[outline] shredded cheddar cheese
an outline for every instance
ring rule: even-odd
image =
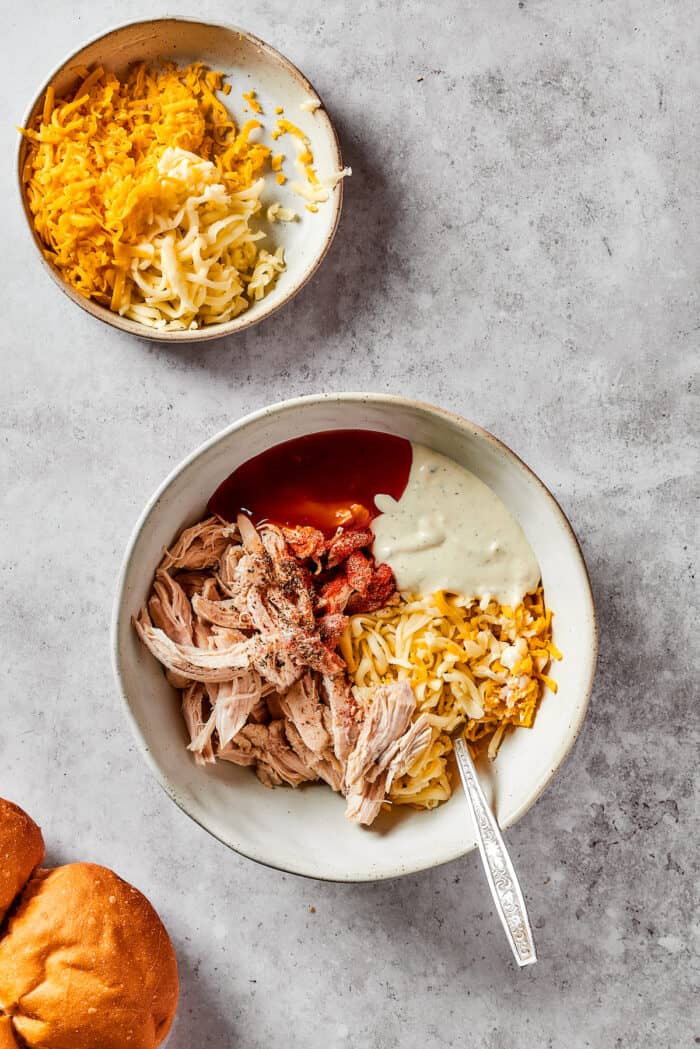
[[[395,782],[390,793],[391,802],[430,808],[449,798],[452,790],[446,761],[452,749],[452,734],[461,729],[472,744],[488,738],[488,756],[494,759],[508,727],[531,727],[545,687],[556,693],[556,684],[546,672],[551,659],[561,659],[561,654],[552,640],[551,612],[545,608],[542,587],[514,609],[491,601],[485,606],[440,592],[429,598],[405,598],[401,603],[370,614],[354,615],[340,640],[340,649],[358,695],[382,682],[407,678],[417,698],[417,712],[427,714],[434,730],[431,745],[406,776]]]
[[[296,169],[304,178],[303,182],[295,181],[290,184],[293,192],[307,201],[306,210],[312,212],[318,212],[317,205],[328,200],[330,191],[334,189],[342,179],[352,175],[352,168],[346,167],[332,174],[325,184],[321,182],[316,171],[314,158],[309,138],[301,129],[286,118],[278,118],[275,129],[271,132],[273,139],[277,140],[284,135],[291,136],[297,152],[294,162]],[[309,102],[300,104],[301,108],[314,112],[321,104],[316,104]],[[286,176],[277,175],[279,185],[286,181]],[[273,170],[279,170],[274,165],[277,159],[273,158]]]
[[[252,89],[250,92],[244,93],[242,97],[248,104],[253,111],[259,114],[263,113],[262,107],[256,96],[256,92]]]
[[[285,135],[291,136],[296,148],[297,154],[294,163],[298,171],[305,179],[304,183],[296,181],[291,183],[291,189],[312,204],[323,202],[327,200],[329,195],[327,187],[321,184],[314,166],[314,160],[310,141],[304,132],[296,125],[284,117],[280,117],[277,121],[276,127],[272,132],[272,137],[276,140]]]
[[[137,64],[123,80],[100,68],[79,70],[80,82],[71,95],[57,100],[49,87],[42,111],[34,125],[22,131],[30,142],[23,176],[36,230],[45,247],[45,255],[67,282],[86,297],[145,324],[160,328],[179,329],[221,322],[245,310],[250,302],[264,295],[285,265],[281,252],[267,252],[258,245],[264,234],[253,229],[250,222],[260,212],[263,177],[272,151],[252,139],[260,123],[252,118],[239,129],[216,93],[227,91],[222,75],[197,62],[183,69],[169,63],[156,70]],[[252,109],[262,112],[252,91],[247,97]]]

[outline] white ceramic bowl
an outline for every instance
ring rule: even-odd
[[[317,174],[324,183],[343,167],[338,139],[330,119],[322,107],[312,113],[301,109],[301,104],[321,100],[312,85],[288,59],[259,39],[235,27],[210,24],[178,17],[144,21],[119,27],[90,42],[66,59],[42,86],[22,123],[26,128],[41,109],[47,87],[52,84],[58,98],[76,85],[75,67],[99,65],[119,74],[135,61],[156,62],[164,57],[181,65],[197,60],[228,75],[232,90],[225,102],[238,121],[257,114],[244,114],[242,92],[255,89],[264,110],[264,129],[258,132],[260,142],[289,155],[284,167],[290,171],[294,152],[287,137],[275,142],[270,136],[277,119],[275,106],[283,106],[285,116],[300,128],[310,139]],[[342,179],[314,215],[305,210],[305,202],[290,189],[293,178],[280,187],[269,174],[263,196],[264,208],[276,200],[300,214],[300,220],[292,223],[258,224],[269,232],[272,243],[285,248],[286,270],[280,275],[272,291],[231,321],[193,331],[161,332],[118,315],[78,294],[45,259],[25,196],[22,175],[26,154],[26,141],[21,138],[18,155],[18,175],[20,192],[27,220],[44,265],[57,284],[77,305],[106,323],[143,338],[171,342],[205,341],[240,331],[264,319],[287,302],[307,283],[327,253],[338,225],[342,203],[343,187]]]
[[[448,803],[430,812],[405,809],[381,816],[372,830],[360,829],[344,820],[344,801],[325,786],[268,790],[249,770],[222,763],[197,767],[185,749],[187,739],[175,693],[167,683],[161,667],[139,641],[129,621],[145,601],[163,551],[184,527],[202,518],[209,496],[238,465],[270,446],[304,434],[335,428],[367,428],[393,433],[430,446],[474,472],[498,494],[521,523],[539,560],[548,605],[554,610],[554,637],[565,658],[555,666],[559,692],[544,695],[534,728],[508,735],[494,764],[481,771],[502,828],[512,825],[528,810],[553,777],[574,742],[586,712],[596,661],[596,628],[592,597],[585,563],[571,527],[552,495],[529,469],[496,438],[468,421],[425,404],[383,395],[346,394],[305,397],[277,404],[242,419],[204,444],[171,473],[147,505],[128,546],[117,591],[113,619],[113,657],[126,712],[144,755],[169,796],[198,823],[239,853],[276,868],[317,878],[363,882],[414,872],[456,858],[476,847],[465,800],[458,791]]]

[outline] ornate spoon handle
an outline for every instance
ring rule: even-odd
[[[536,962],[535,945],[523,897],[514,868],[501,835],[496,819],[485,798],[466,742],[460,737],[453,743],[461,779],[472,814],[477,835],[478,845],[483,865],[496,908],[518,965],[522,967]]]

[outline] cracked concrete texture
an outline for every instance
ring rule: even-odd
[[[2,224],[8,235],[0,263],[6,315],[3,333],[1,545],[3,669],[0,793],[21,803],[43,824],[53,862],[82,857],[111,865],[150,895],[174,935],[182,968],[183,997],[170,1047],[304,1045],[309,1049],[417,1049],[425,1046],[682,1047],[700,1040],[691,1009],[697,981],[697,656],[698,303],[700,27],[695,3],[562,5],[554,0],[289,5],[270,0],[233,12],[219,0],[202,0],[200,17],[239,22],[289,55],[315,83],[336,122],[352,174],[337,242],[318,276],[284,312],[239,337],[197,349],[156,347],[103,329],[65,299],[40,270],[13,191],[14,130],[42,77],[82,40],[145,12],[141,4],[58,0],[5,9],[7,52],[1,73]],[[317,884],[259,869],[213,842],[165,799],[140,760],[118,707],[108,655],[108,621],[116,572],[131,525],[153,488],[186,452],[241,413],[286,396],[336,388],[402,392],[460,411],[509,442],[554,490],[578,533],[591,571],[601,626],[599,671],[585,731],[553,786],[508,837],[535,923],[540,961],[532,971],[514,972],[475,857],[400,882],[354,887]]]

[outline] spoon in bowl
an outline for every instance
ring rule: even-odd
[[[533,964],[537,961],[533,936],[521,889],[495,817],[485,798],[469,748],[462,736],[453,743],[460,776],[472,815],[483,866],[495,905],[517,963],[521,967]]]

